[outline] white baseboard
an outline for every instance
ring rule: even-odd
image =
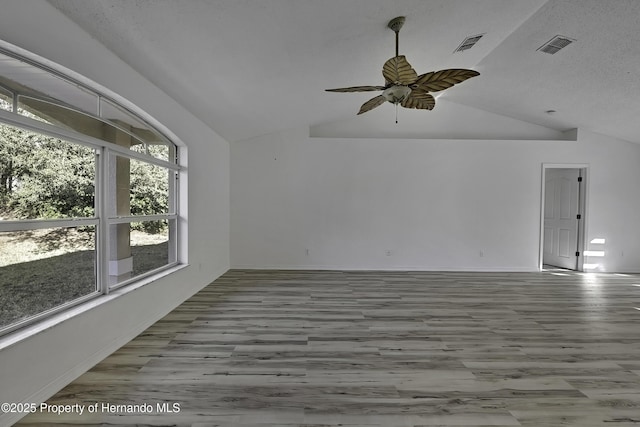
[[[455,268],[449,267],[419,266],[395,266],[391,267],[373,266],[356,266],[334,265],[276,265],[272,264],[266,265],[244,264],[233,264],[230,269],[263,270],[315,270],[338,271],[398,271],[417,272],[421,271],[430,272],[527,272],[538,272],[539,270],[534,267],[487,267],[483,268],[473,267],[459,267]]]

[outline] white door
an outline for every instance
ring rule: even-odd
[[[577,269],[578,226],[579,200],[579,183],[580,169],[558,169],[548,168],[545,175],[545,192],[543,250],[543,264],[574,270]]]

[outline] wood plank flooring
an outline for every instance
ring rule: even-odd
[[[640,427],[640,276],[547,271],[536,273],[343,272],[313,271],[232,271],[228,272],[170,314],[53,397],[48,404],[91,404],[140,405],[115,412],[101,407],[93,413],[57,415],[37,412],[24,418],[19,426],[85,425],[210,427],[215,426],[581,426]]]

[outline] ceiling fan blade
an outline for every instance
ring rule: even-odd
[[[423,90],[419,89],[414,89],[403,101],[400,105],[403,107],[411,109],[421,109],[432,110],[435,106],[435,100],[433,96],[427,92]]]
[[[387,83],[405,85],[409,85],[414,83],[418,77],[417,73],[408,62],[403,54],[402,56],[397,56],[386,61],[383,67],[382,73]]]
[[[359,92],[376,91],[383,90],[386,88],[383,86],[355,86],[353,87],[340,88],[332,89],[326,89],[326,91],[331,92]]]
[[[360,109],[358,113],[358,115],[362,114],[371,110],[381,105],[386,101],[382,94],[371,99],[363,104]]]
[[[474,70],[462,69],[447,69],[438,71],[426,73],[419,76],[411,86],[412,88],[417,88],[422,89],[428,92],[435,92],[443,90],[453,86],[472,77],[478,76],[480,73]]]

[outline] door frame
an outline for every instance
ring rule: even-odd
[[[584,253],[586,245],[587,227],[588,188],[589,168],[589,164],[579,163],[542,163],[541,173],[540,216],[539,241],[539,251],[538,270],[542,272],[543,266],[544,242],[544,215],[545,211],[546,169],[579,169],[582,179],[581,185],[579,185],[578,203],[578,213],[582,216],[578,223],[577,248],[579,255],[577,261],[576,271],[584,272]]]

